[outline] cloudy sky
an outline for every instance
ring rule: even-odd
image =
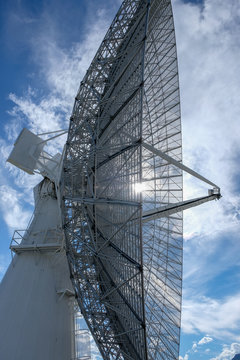
[[[239,68],[240,50],[240,0],[173,0],[180,75],[184,163],[202,174],[221,187],[223,198],[219,201],[209,203],[184,213],[184,271],[182,327],[180,360],[231,360],[236,353],[240,353],[240,212],[240,175],[239,171],[240,137],[239,115],[240,111],[240,72]],[[14,229],[25,229],[31,215],[33,202],[30,189],[39,181],[37,177],[24,174],[5,162],[19,131],[25,126],[36,133],[67,128],[75,94],[82,78],[120,4],[120,0],[68,0],[31,1],[25,0],[0,0],[0,45],[1,49],[0,66],[1,75],[0,96],[0,232],[0,277],[2,277],[11,259],[11,255],[8,248]],[[207,186],[185,175],[185,199],[207,194]]]

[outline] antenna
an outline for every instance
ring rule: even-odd
[[[221,197],[219,187],[182,163],[182,145],[179,88],[176,46],[171,0],[124,0],[93,60],[81,84],[75,100],[69,128],[67,142],[62,155],[51,156],[44,151],[45,140],[26,129],[20,134],[8,161],[31,174],[38,171],[45,179],[34,189],[36,208],[34,217],[20,244],[13,241],[11,248],[16,254],[13,260],[15,270],[11,265],[1,285],[4,306],[0,308],[0,318],[3,324],[7,323],[8,334],[0,339],[0,346],[6,359],[16,359],[13,354],[21,348],[21,360],[43,359],[47,360],[89,357],[89,338],[85,341],[76,315],[77,346],[72,343],[74,323],[69,307],[73,308],[74,294],[82,314],[102,355],[105,360],[143,360],[178,359],[179,351],[182,288],[183,210]],[[182,176],[183,170],[212,187],[208,193],[199,198],[183,200],[182,192],[183,184]],[[13,333],[8,319],[10,314],[17,322]],[[26,317],[26,332],[16,337]],[[46,323],[54,328],[50,335],[45,330]],[[17,339],[15,347],[8,347],[12,338]],[[17,298],[13,306],[6,299]],[[58,234],[54,242],[53,230],[57,230]],[[31,295],[26,306],[26,293]],[[44,343],[35,344],[39,337]],[[15,288],[19,282],[22,288]],[[59,132],[53,138],[65,132]],[[72,286],[68,278],[70,274]]]

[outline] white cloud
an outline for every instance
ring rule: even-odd
[[[192,349],[195,353],[197,350],[197,343],[193,343]]]
[[[65,111],[70,112],[72,108],[73,104],[80,82],[85,74],[109,26],[112,19],[112,14],[107,13],[104,9],[100,9],[91,14],[88,18],[87,24],[84,30],[84,39],[80,42],[72,44],[69,48],[64,48],[58,45],[58,43],[55,37],[55,30],[49,37],[49,31],[46,32],[44,26],[36,35],[32,42],[32,49],[35,61],[40,66],[40,70],[53,96],[57,98],[54,100],[60,99],[62,108]],[[54,28],[54,23],[50,25]]]
[[[31,215],[31,212],[24,209],[23,196],[21,195],[15,190],[9,186],[3,184],[0,188],[0,207],[2,214],[3,212],[3,217],[6,223],[11,230],[18,229],[23,230],[26,228]]]
[[[222,351],[219,355],[215,357],[210,359],[211,360],[232,360],[235,355],[240,353],[240,344],[238,343],[232,343],[230,346],[224,345]]]
[[[24,120],[27,120],[27,124],[29,129],[35,131],[36,133],[40,133],[57,130],[61,129],[61,119],[59,113],[61,109],[61,99],[57,99],[51,96],[43,99],[39,102],[34,102],[34,98],[29,94],[23,97],[18,97],[14,94],[10,94],[9,98],[15,105],[10,114],[16,118],[20,115],[20,116],[24,116]]]
[[[208,336],[204,336],[198,343],[198,345],[201,345],[206,344],[213,341],[213,339],[212,338]]]
[[[45,77],[49,87],[53,92],[56,95],[60,96],[63,101],[63,105],[68,110],[72,108],[74,99],[81,81],[95,54],[98,47],[103,39],[109,23],[109,19],[107,19],[103,11],[96,13],[95,21],[93,23],[90,19],[90,23],[86,31],[85,40],[80,43],[75,44],[69,49],[64,50],[58,46],[54,39],[49,39],[48,34],[41,34],[39,39],[40,43],[40,46],[34,47],[33,51],[35,52],[36,61],[41,63],[43,74]]]
[[[208,332],[217,339],[233,339],[239,341],[240,337],[238,331],[240,324],[240,309],[239,305],[240,301],[240,293],[227,297],[222,300],[216,300],[211,298],[199,296],[197,299],[189,298],[185,300],[183,304],[182,321],[182,331],[185,333],[197,333],[199,332],[204,333]],[[200,340],[201,344],[210,342],[212,338],[209,335]]]
[[[179,355],[179,360],[188,360],[189,359],[189,355],[187,354],[186,353],[184,357],[180,356]]]
[[[201,348],[202,346],[203,345],[209,343],[213,341],[213,339],[207,335],[198,341],[194,341],[192,346],[186,353],[184,357],[180,356],[179,359],[180,360],[188,360],[188,359],[191,354],[200,353],[202,354],[203,353]],[[207,353],[211,350],[206,348],[205,353]]]

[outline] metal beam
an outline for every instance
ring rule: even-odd
[[[132,149],[132,148],[136,147],[140,145],[140,141],[139,140],[131,144],[126,146],[122,148],[113,154],[109,156],[104,160],[97,165],[96,168],[97,169],[98,169],[102,166],[116,157],[117,157],[127,151]],[[95,167],[91,168],[94,169],[94,168]]]
[[[220,193],[218,194],[212,194],[207,196],[189,200],[184,201],[173,204],[168,204],[170,205],[160,207],[155,209],[143,212],[143,217],[142,221],[143,223],[156,219],[170,215],[175,213],[181,211],[191,208],[212,200],[218,199],[221,197]]]
[[[162,158],[170,163],[175,166],[188,173],[197,178],[219,190],[220,193],[220,188],[215,184],[199,174],[195,171],[191,169],[183,164],[177,161],[165,153],[158,149],[144,142],[142,142],[142,146],[154,154]]]
[[[17,245],[12,245],[11,244],[10,249],[16,253],[18,253],[28,251],[47,251],[45,252],[52,251],[56,251],[54,252],[60,251],[64,248],[63,247],[61,244],[57,243],[50,243],[42,244],[38,243],[40,244],[21,245],[23,244]]]
[[[64,200],[69,200],[73,202],[78,202],[78,203],[94,205],[103,204],[121,205],[132,206],[136,206],[140,207],[141,206],[140,202],[128,201],[121,200],[117,199],[99,198],[95,198],[79,197],[75,196],[71,197],[72,196],[66,196],[65,195]]]

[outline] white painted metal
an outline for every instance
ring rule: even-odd
[[[11,163],[21,169],[30,174],[34,174],[34,170],[36,167],[36,162],[40,155],[43,149],[44,144],[40,144],[42,141],[42,139],[28,130],[28,129],[24,128],[18,137],[14,145],[14,147],[7,161]]]
[[[61,161],[61,155],[62,154],[58,153],[53,156],[49,154],[43,150],[47,142],[65,134],[67,131],[60,131],[61,133],[44,140],[30,131],[28,129],[24,128],[18,137],[14,145],[14,147],[7,161],[21,169],[29,174],[33,175],[36,172],[40,172],[42,176],[48,178],[56,183],[59,172],[59,165]],[[54,133],[58,133],[59,131],[55,131]],[[42,135],[46,135],[50,133],[46,133]]]
[[[11,360],[64,360],[73,358],[72,340],[73,324],[73,294],[65,252],[63,246],[63,236],[60,224],[58,205],[53,184],[50,180],[45,179],[35,188],[36,200],[34,217],[20,245],[11,246],[16,254],[0,286],[0,297],[1,301],[0,312],[0,322],[1,326],[0,345],[1,358]]]
[[[61,166],[61,155],[50,156],[42,149],[46,142],[26,129],[19,135],[8,161],[32,175],[37,170],[45,177],[34,189],[35,212],[27,231],[16,230],[11,243],[10,248],[15,254],[11,264],[0,285],[0,359],[12,360],[77,360],[82,358],[82,354],[90,359],[91,355],[89,337],[87,341],[87,329],[81,336],[81,332],[76,333],[75,324],[75,294],[71,283],[64,243],[64,235],[61,224],[61,211],[59,205],[58,185],[59,173]]]
[[[43,176],[48,178],[52,180],[55,184],[58,177],[59,171],[59,165],[61,161],[61,155],[62,154],[58,153],[53,156],[50,156],[47,152],[42,152],[39,157],[39,158],[36,163],[37,168]]]

